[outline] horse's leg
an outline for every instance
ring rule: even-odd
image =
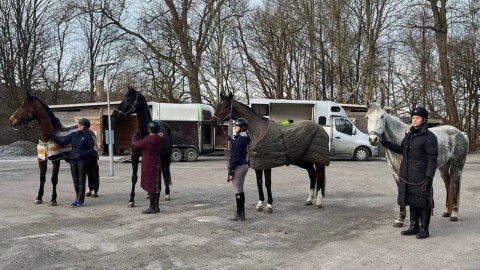
[[[263,211],[263,201],[265,200],[263,190],[263,170],[259,169],[258,169],[256,170],[255,170],[257,185],[257,187],[259,195],[259,201],[256,206],[255,209],[257,211]]]
[[[450,221],[458,221],[459,219],[458,214],[459,208],[460,194],[461,178],[462,174],[463,164],[454,168],[455,165],[452,165],[452,169],[451,167],[452,173],[452,181],[454,181],[454,188],[452,196],[453,196],[453,202],[452,213],[450,217]]]
[[[135,193],[135,188],[137,181],[137,176],[139,160],[140,155],[139,155],[138,151],[134,150],[133,149],[131,157],[132,165],[132,175],[131,179],[132,185],[131,190],[129,203],[129,207],[134,207],[135,205],[135,199],[134,201]]]
[[[267,206],[265,210],[266,213],[272,213],[273,211],[273,205],[272,207],[273,199],[271,187],[271,182],[272,184],[271,177],[271,168],[264,170],[265,181],[265,185],[267,192],[267,198],[268,196],[267,202]]]
[[[315,164],[316,178],[316,192],[317,198],[316,205],[315,203],[316,208],[322,208],[323,206],[323,202],[322,201],[325,194],[326,179],[325,172],[325,166],[321,164],[317,163]]]
[[[165,201],[169,201],[171,200],[170,193],[171,178],[170,169],[170,163],[164,165],[162,162],[162,167],[164,166],[163,170],[162,168],[164,182],[165,186]]]
[[[395,221],[393,225],[393,227],[403,227],[404,225],[404,221],[406,217],[406,207],[404,206],[400,206],[399,209],[399,215],[397,219]]]
[[[398,217],[395,221],[393,225],[393,227],[403,227],[404,225],[404,221],[406,217],[406,207],[404,206],[400,206],[399,211]],[[399,180],[398,176],[395,174],[393,174],[393,176],[398,187]]]
[[[52,165],[53,165],[51,180],[52,184],[52,198],[50,202],[50,206],[57,206],[57,200],[56,202],[57,195],[56,188],[58,181],[58,173],[59,175],[60,164],[61,160],[55,160],[57,161],[52,161]]]
[[[449,174],[450,163],[446,163],[446,164],[438,168],[439,171],[442,179],[443,179],[447,193],[446,191],[446,197],[445,206],[442,217],[450,217],[452,212],[452,208],[449,204],[450,198],[449,185],[450,187],[450,172]],[[452,187],[452,192],[453,190],[453,185]]]
[[[307,170],[309,176],[310,182],[310,189],[309,196],[305,203],[305,205],[313,205],[313,200],[315,199],[316,195],[316,171],[313,165],[314,164],[312,164],[303,167]]]
[[[89,184],[90,182],[90,175],[92,176],[93,184],[91,188],[89,185],[89,188],[92,192],[91,196],[94,197],[98,197],[98,194],[100,182],[99,169],[98,160],[96,156],[93,156],[91,159],[91,163],[89,169],[88,168],[89,174]]]
[[[43,198],[44,191],[44,187],[46,180],[46,174],[47,170],[48,160],[38,160],[38,162],[40,173],[40,184],[38,192],[37,197],[34,203],[37,204],[42,204],[43,202],[42,198]]]

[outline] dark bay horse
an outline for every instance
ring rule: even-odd
[[[220,96],[221,100],[216,109],[211,121],[214,126],[218,126],[224,122],[230,120],[234,120],[241,117],[245,118],[249,123],[249,130],[252,143],[259,141],[262,137],[270,124],[269,120],[256,114],[253,109],[233,99],[233,95],[231,92],[228,97],[222,92]],[[300,159],[299,159],[289,164],[291,164],[307,170],[310,180],[310,191],[309,196],[305,204],[308,205],[313,205],[312,201],[316,198],[315,206],[318,208],[322,208],[322,197],[325,193],[325,185],[326,181],[325,170],[325,165],[320,163],[314,163]],[[257,210],[261,209],[264,198],[263,199],[262,179],[261,181],[262,170],[256,170],[257,184],[260,200],[256,207]],[[266,173],[267,189],[270,207],[273,200],[271,190],[271,167],[263,171]]]
[[[129,86],[128,90],[123,100],[113,112],[112,115],[112,120],[115,122],[125,119],[132,114],[136,114],[137,118],[137,130],[136,132],[139,139],[142,139],[149,134],[147,126],[152,119],[146,99],[140,92],[136,91],[133,87]],[[172,133],[171,127],[167,124],[159,120],[161,131],[164,135],[161,155],[162,171],[165,187],[165,200],[170,201],[170,194],[171,176],[170,169],[173,144]],[[141,151],[132,148],[131,154],[132,170],[132,186],[130,195],[129,206],[134,208],[135,204],[135,187],[138,179],[137,175],[138,169],[139,159],[141,155]],[[161,189],[161,183],[159,183],[160,191]]]
[[[460,196],[460,186],[462,173],[469,147],[469,142],[460,130],[452,126],[446,125],[428,129],[437,136],[438,144],[438,151],[437,168],[444,182],[447,192],[445,208],[443,213],[443,217],[450,217],[450,221],[458,221],[458,216]],[[386,113],[382,107],[375,103],[370,103],[368,111],[366,115],[368,119],[368,125],[369,139],[372,145],[377,145],[381,139],[390,141],[400,145],[405,135],[405,130],[410,126],[404,123],[397,117]],[[387,160],[393,171],[394,180],[398,183],[399,177],[400,164],[403,156],[390,150],[386,150]],[[400,207],[400,211],[398,219],[394,222],[394,227],[402,227],[406,215],[406,211],[405,207]]]
[[[58,181],[58,175],[60,167],[60,160],[70,161],[68,157],[70,149],[66,148],[61,149],[48,139],[48,134],[66,134],[76,130],[78,126],[64,127],[55,116],[49,107],[35,96],[30,96],[27,92],[27,97],[17,110],[13,114],[10,118],[10,123],[13,128],[26,124],[35,119],[38,121],[40,132],[40,138],[37,146],[38,158],[38,162],[40,170],[40,185],[35,204],[43,204],[42,198],[44,193],[44,187],[46,180],[46,176],[48,160],[52,162],[53,167],[51,179],[53,188],[52,193],[52,197],[50,203],[51,206],[57,206],[56,200],[57,196],[56,188]],[[91,158],[89,170],[87,174],[89,181],[93,181],[99,184],[99,169],[98,164],[97,156]]]

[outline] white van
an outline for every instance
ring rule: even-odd
[[[371,157],[377,157],[379,154],[378,146],[372,146],[369,141],[368,135],[359,130],[348,117],[345,111],[339,104],[329,101],[286,100],[282,99],[250,99],[250,106],[256,113],[273,121],[286,124],[298,121],[306,120],[310,120],[314,121],[322,126],[330,136],[330,141],[329,143],[331,156],[337,158],[350,158],[361,161],[367,160]]]

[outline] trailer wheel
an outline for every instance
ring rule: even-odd
[[[172,162],[179,162],[183,160],[183,153],[181,149],[177,148],[173,148],[172,151],[172,158],[171,156]]]
[[[355,150],[354,155],[353,159],[354,158],[357,161],[367,161],[369,158],[370,154],[369,150],[365,147],[359,147]]]
[[[193,148],[187,148],[184,152],[184,157],[185,161],[192,162],[196,161],[198,159],[198,155],[199,155],[197,150]]]

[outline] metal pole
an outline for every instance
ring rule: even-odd
[[[106,72],[105,76],[107,92],[107,102],[108,122],[108,127],[109,145],[108,149],[109,149],[110,170],[110,176],[114,176],[114,170],[113,151],[113,140],[114,138],[111,125],[111,121],[110,100],[110,94],[109,96],[110,88],[108,84],[109,82],[109,67],[107,64],[106,68]]]
[[[113,149],[114,138],[111,123],[110,101],[110,93],[109,95],[110,90],[109,85],[109,67],[116,64],[117,63],[113,61],[109,61],[107,62],[101,63],[97,63],[96,66],[99,67],[105,66],[105,80],[107,96],[107,102],[108,124],[108,128],[107,132],[106,137],[108,136],[108,147],[110,166],[110,176],[114,176],[114,170]]]

